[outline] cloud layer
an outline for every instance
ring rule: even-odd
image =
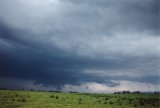
[[[19,85],[22,89],[21,84],[8,80],[11,79],[20,79],[24,82],[33,82],[37,84],[47,85],[51,85],[58,89],[67,89],[65,85],[71,85],[77,88],[82,87],[91,83],[99,86],[108,85],[110,92],[110,86],[114,86],[115,90],[119,90],[125,86],[131,90],[128,85],[136,82],[137,87],[143,85],[146,91],[157,89],[156,86],[159,82],[160,72],[159,74],[160,66],[160,46],[158,10],[158,0],[142,0],[140,1],[136,0],[132,1],[122,0],[121,1],[117,0],[93,0],[92,2],[88,0],[74,1],[76,0],[33,0],[35,1],[27,0],[1,0],[0,3],[0,28],[0,76],[3,81],[12,85]],[[118,85],[112,82],[114,81],[120,81]],[[88,90],[98,92],[95,86],[94,90]],[[128,86],[124,84],[123,81],[127,82]],[[151,88],[148,87],[147,84],[149,84]],[[0,86],[4,85],[2,82]],[[88,91],[85,88],[84,91]]]

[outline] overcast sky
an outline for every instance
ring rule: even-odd
[[[160,56],[159,15],[159,9],[158,5],[159,0],[0,0],[0,87],[19,89],[31,89],[54,90],[70,91],[89,92],[109,92],[125,90],[130,90],[153,91],[160,90]]]

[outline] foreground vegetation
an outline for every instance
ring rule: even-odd
[[[25,91],[20,91],[4,90],[0,90],[0,108],[159,108],[160,102],[159,95],[157,94],[100,94],[72,93],[65,93],[45,92]]]

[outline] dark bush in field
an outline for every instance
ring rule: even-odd
[[[108,96],[107,98],[106,96],[105,100],[109,100]]]
[[[30,95],[28,93],[27,97],[30,98]]]
[[[19,94],[15,94],[15,97],[19,97]]]
[[[53,95],[51,96],[50,97],[50,98],[54,98],[56,96]]]
[[[80,100],[78,104],[82,104],[82,102]]]
[[[82,101],[82,98],[79,98],[79,101]]]
[[[95,101],[100,103],[102,101],[100,100]]]
[[[137,100],[133,100],[132,103],[134,106],[135,107],[139,106],[140,104],[139,105],[139,100],[135,99]]]
[[[133,99],[128,99],[128,103],[131,104],[132,104]]]
[[[145,102],[145,99],[140,99],[139,104],[143,106],[144,106]]]
[[[23,97],[22,102],[26,102],[26,99],[24,98]]]
[[[113,104],[112,100],[111,102],[110,100],[109,104]]]
[[[122,104],[123,103],[119,103],[120,107]]]
[[[21,100],[22,99],[18,99],[16,100],[20,102]]]
[[[57,99],[59,99],[59,96],[54,97]]]
[[[107,102],[104,102],[104,104],[107,104]]]

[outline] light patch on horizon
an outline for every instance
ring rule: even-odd
[[[114,80],[111,82],[119,84],[116,86],[109,86],[106,84],[101,84],[94,82],[90,82],[79,85],[81,86],[67,84],[62,87],[62,91],[69,92],[69,91],[76,92],[85,92],[100,93],[111,93],[119,91],[132,91],[130,92],[137,91],[145,92],[154,91],[159,91],[160,86],[159,84],[155,84],[145,83],[133,81],[114,81]]]

